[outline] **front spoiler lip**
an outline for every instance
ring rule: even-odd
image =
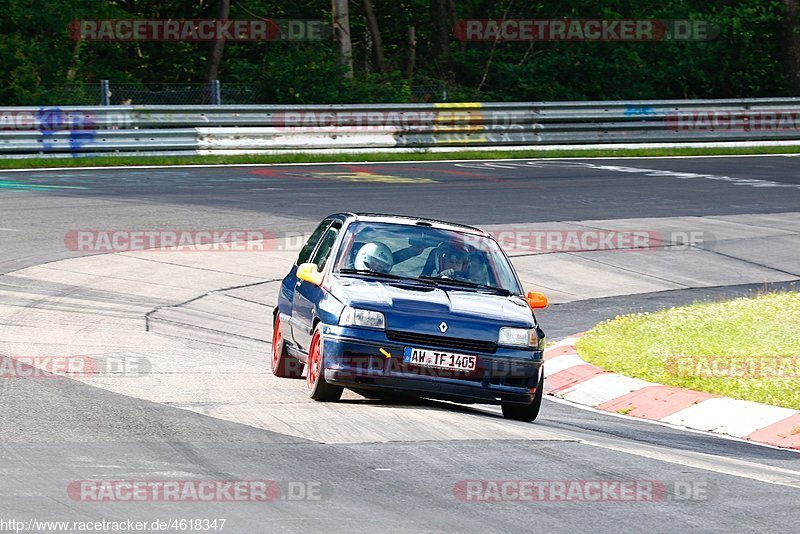
[[[447,383],[431,380],[416,380],[408,377],[360,376],[334,369],[325,369],[325,380],[329,383],[355,389],[392,392],[468,404],[505,404],[528,405],[533,401],[535,391],[529,391],[522,388],[513,388],[524,392],[511,392],[495,389]]]
[[[401,353],[405,345],[376,339],[365,339],[328,331],[322,336],[327,347],[325,351],[332,349],[332,366],[325,369],[325,380],[331,383],[355,389],[387,391],[462,403],[503,404],[527,405],[533,401],[536,389],[523,386],[494,384],[488,382],[488,377],[481,381],[464,380],[448,377],[433,377],[422,374],[371,372],[362,373],[348,366],[340,366],[339,359],[343,351],[361,347],[364,352],[374,357],[384,358],[378,350],[385,349],[394,354]],[[455,349],[449,349],[455,353],[474,355],[490,365],[497,363],[499,367],[508,369],[508,365],[519,365],[540,377],[543,363],[540,351],[519,351],[518,355],[474,353]]]

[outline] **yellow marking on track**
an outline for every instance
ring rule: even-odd
[[[436,180],[428,178],[412,177],[376,174],[365,172],[351,172],[349,173],[311,173],[310,176],[318,178],[326,178],[340,181],[355,182],[367,182],[390,183],[398,184],[413,183],[437,183]]]

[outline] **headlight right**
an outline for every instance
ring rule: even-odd
[[[520,328],[504,327],[500,329],[498,340],[498,345],[505,346],[509,346],[529,348],[536,348],[538,344],[538,337],[536,328]]]
[[[341,315],[339,321],[339,326],[354,326],[378,329],[385,329],[385,317],[382,313],[374,311],[354,308],[346,306]]]

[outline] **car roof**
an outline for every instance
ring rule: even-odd
[[[409,216],[391,214],[365,213],[344,213],[340,215],[350,218],[355,221],[366,222],[384,223],[406,225],[413,225],[419,223],[441,229],[486,236],[488,233],[476,227],[455,223],[433,219]]]

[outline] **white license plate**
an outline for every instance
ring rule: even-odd
[[[421,349],[410,347],[404,347],[404,363],[408,363],[423,366],[469,371],[476,369],[477,357],[432,350]]]

